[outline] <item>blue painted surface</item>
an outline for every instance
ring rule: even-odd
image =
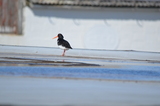
[[[27,67],[9,66],[1,66],[0,69],[0,75],[11,76],[23,76],[42,77],[54,77],[73,78],[80,78],[99,79],[104,79],[121,80],[125,80],[142,81],[160,81],[160,66],[129,66],[122,68],[96,68],[92,67],[88,68],[74,67]]]

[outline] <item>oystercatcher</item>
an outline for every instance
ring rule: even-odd
[[[72,48],[69,43],[69,42],[63,39],[64,38],[62,34],[60,32],[58,35],[52,38],[52,39],[59,38],[57,40],[57,44],[60,48],[64,50],[63,54],[61,55],[64,56],[65,55],[65,51],[69,49],[73,49]]]

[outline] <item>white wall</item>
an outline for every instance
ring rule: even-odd
[[[70,43],[73,48],[97,49],[118,50],[128,50],[149,51],[160,52],[160,11],[157,9],[99,9],[73,9],[51,8],[32,8],[24,7],[24,18],[25,16],[24,25],[24,35],[20,36],[14,35],[0,35],[0,44],[18,45],[37,46],[53,47],[57,47],[56,40],[50,39],[55,36],[59,33],[62,33],[65,37]]]

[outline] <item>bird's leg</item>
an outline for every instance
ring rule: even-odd
[[[62,55],[63,57],[65,54],[65,50],[66,52],[65,48]]]

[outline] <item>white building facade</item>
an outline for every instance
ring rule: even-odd
[[[73,48],[92,49],[116,50],[132,50],[141,51],[160,52],[160,8],[130,8],[106,7],[100,8],[94,7],[90,8],[86,7],[62,6],[44,5],[40,5],[34,4],[30,7],[26,5],[23,9],[24,18],[23,25],[23,33],[24,34],[20,35],[0,34],[0,44],[11,45],[35,46],[52,47],[57,47],[57,43],[56,40],[52,40],[52,37],[56,36],[58,33],[62,33],[67,41],[68,40]]]

